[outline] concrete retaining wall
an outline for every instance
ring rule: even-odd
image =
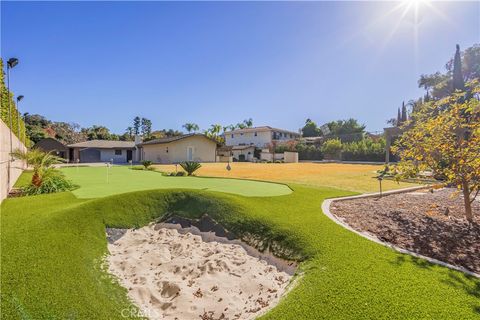
[[[23,151],[27,150],[24,144],[12,133],[12,146],[10,143],[10,130],[4,122],[0,120],[0,202],[4,200],[22,172],[26,167],[25,162],[18,160],[13,160],[10,154],[11,150],[20,149]]]

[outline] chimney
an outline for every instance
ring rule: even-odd
[[[134,140],[135,145],[137,145],[143,142],[143,140],[141,136],[139,135],[135,135]]]

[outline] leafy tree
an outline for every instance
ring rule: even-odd
[[[189,133],[194,132],[194,133],[199,130],[199,126],[197,124],[193,123],[185,123],[182,127]]]
[[[432,170],[436,176],[442,176],[447,185],[454,185],[463,192],[466,220],[473,222],[473,215],[471,205],[480,190],[480,105],[479,97],[480,91],[478,80],[468,84],[468,90],[473,94],[467,99],[463,99],[464,95],[462,92],[452,94],[444,99],[424,104],[420,110],[414,114],[415,125],[410,127],[401,137],[393,148],[393,152],[400,156],[401,160],[399,167],[400,176],[407,177],[416,176],[420,171]]]
[[[337,139],[332,139],[325,141],[325,142],[322,146],[321,151],[322,149],[323,154],[331,159],[340,159],[340,155],[342,150],[342,143],[340,139],[336,138]]]
[[[86,139],[85,135],[80,131],[80,125],[75,123],[57,122],[52,122],[49,127],[54,133],[54,137],[58,140],[66,144],[70,144],[85,141]]]
[[[133,120],[133,131],[135,135],[139,135],[140,134],[141,120],[139,116],[136,116]]]
[[[337,138],[344,142],[358,141],[363,139],[365,131],[366,126],[359,124],[356,119],[350,118],[352,119],[344,120],[332,121],[327,124],[330,132],[326,137],[332,139]]]
[[[319,128],[318,129],[317,124],[310,119],[307,119],[303,128],[301,129],[303,138],[304,137],[314,137],[321,136],[321,132]]]
[[[86,135],[88,141],[89,140],[119,140],[119,138],[117,135],[110,133],[109,129],[107,127],[103,126],[93,125],[92,127],[86,128],[82,128],[81,132]]]
[[[146,118],[141,118],[141,132],[143,137],[147,139],[150,137],[152,130],[152,121]]]

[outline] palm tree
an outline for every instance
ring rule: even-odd
[[[189,133],[193,131],[194,133],[199,130],[199,126],[197,124],[193,123],[185,123],[182,127],[186,129],[188,133]]]
[[[180,163],[180,166],[186,171],[188,176],[194,175],[192,174],[201,167],[201,164],[197,162],[193,161],[188,161]]]
[[[31,182],[34,186],[39,187],[42,185],[44,175],[49,172],[49,170],[53,164],[61,163],[64,162],[64,159],[42,151],[38,149],[33,149],[29,151],[25,152],[19,149],[17,149],[11,154],[14,158],[26,161],[28,166],[31,166],[33,169],[33,173]]]
[[[223,132],[231,131],[235,130],[236,126],[235,128],[235,125],[231,125],[233,124],[225,126],[223,128]]]
[[[242,122],[246,125],[245,126],[249,128],[253,126],[253,120],[254,119],[250,118],[245,120]]]

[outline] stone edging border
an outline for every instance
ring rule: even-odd
[[[365,194],[354,196],[334,198],[324,200],[321,206],[323,213],[330,219],[344,228],[356,234],[369,240],[392,249],[403,254],[408,254],[417,258],[424,259],[431,263],[439,265],[458,271],[460,271],[473,277],[480,278],[480,274],[468,270],[462,267],[457,266],[432,258],[422,255],[406,249],[404,249],[386,242],[382,241],[375,236],[369,233],[357,231],[333,214],[331,213],[330,208],[331,204],[335,201],[347,200],[352,199],[374,197],[379,196],[379,193],[372,193],[370,194]],[[382,195],[386,195],[413,191],[427,188],[429,186],[422,186],[418,187],[413,187],[383,192]]]

